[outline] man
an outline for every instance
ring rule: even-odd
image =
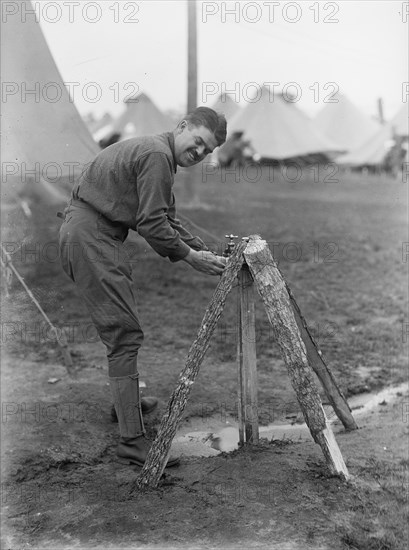
[[[110,388],[121,434],[116,455],[141,466],[145,461],[150,445],[145,436],[142,413],[154,409],[157,400],[140,401],[137,365],[138,352],[143,340],[143,333],[139,323],[130,266],[123,244],[130,229],[137,230],[159,255],[169,258],[171,262],[184,261],[197,270],[212,275],[221,275],[226,261],[208,250],[201,239],[190,234],[176,218],[175,200],[172,189],[177,166],[188,167],[200,162],[226,139],[226,119],[208,107],[199,107],[180,122],[174,131],[156,136],[130,139],[110,146],[99,153],[86,169],[73,189],[72,198],[65,212],[65,219],[60,231],[60,250],[63,269],[74,282],[80,292],[107,352]],[[167,466],[178,463],[178,458],[170,457]]]

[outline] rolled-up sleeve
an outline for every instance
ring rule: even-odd
[[[136,217],[136,230],[160,256],[167,257],[173,262],[178,261],[186,257],[190,251],[190,247],[182,239],[180,234],[171,224],[168,217],[168,211],[173,199],[172,188],[173,178],[172,167],[170,161],[165,153],[153,152],[140,157],[135,166],[135,174],[137,174],[138,211]]]

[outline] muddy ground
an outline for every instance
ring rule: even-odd
[[[191,456],[185,449],[180,467],[168,470],[159,489],[137,493],[131,488],[139,469],[121,464],[114,458],[118,427],[109,418],[110,400],[104,351],[80,299],[60,268],[55,246],[59,223],[54,213],[62,206],[36,200],[34,193],[28,201],[33,215],[28,219],[20,208],[5,208],[2,237],[16,265],[53,322],[66,334],[79,374],[75,381],[68,376],[52,334],[15,278],[9,296],[2,296],[2,548],[234,548],[321,549],[398,549],[407,547],[409,394],[401,389],[357,419],[360,429],[347,434],[338,423],[333,427],[351,475],[350,483],[328,475],[320,449],[309,438],[264,440],[261,446],[208,457]],[[406,187],[399,182],[375,176],[337,175],[335,181],[315,181],[306,171],[298,184],[272,177],[267,168],[255,182],[254,174],[216,175],[197,185],[202,208],[180,207],[180,211],[219,239],[213,246],[221,250],[223,234],[233,232],[241,236],[259,232],[268,242],[344,394],[349,398],[407,382],[406,307],[407,303],[406,222]],[[172,264],[154,254],[141,238],[133,236],[129,244],[145,340],[139,362],[146,393],[160,398],[160,410],[148,419],[148,432],[154,434],[217,282],[182,263]],[[235,362],[236,292],[234,288],[193,389],[181,429],[191,426],[196,430],[210,418],[223,422],[236,414],[236,367]],[[262,425],[299,421],[299,409],[261,302],[257,300],[257,345],[259,384],[259,418]],[[177,181],[175,191],[181,205],[185,197],[184,182]]]

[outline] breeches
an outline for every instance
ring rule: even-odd
[[[102,341],[106,347],[110,377],[128,376],[137,373],[137,353],[143,341],[143,334],[137,315],[136,301],[133,286],[131,265],[123,244],[128,232],[126,228],[109,220],[83,202],[74,200],[66,210],[66,216],[60,230],[60,253],[62,266],[66,274],[73,280],[85,303]]]

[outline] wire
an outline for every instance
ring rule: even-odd
[[[178,217],[179,217],[187,223],[199,231],[205,234],[218,243],[219,241],[220,243],[220,239],[216,236],[192,221],[192,220],[183,214],[180,213],[180,210],[178,213]]]
[[[310,44],[303,43],[303,47],[314,49],[322,54],[332,57],[334,56],[334,50],[338,50],[339,55],[347,56],[354,59],[359,56],[369,62],[375,63],[378,62],[371,57],[371,52],[367,50],[360,50],[337,44],[326,38],[325,43],[319,39],[313,37],[302,31],[301,32],[297,30],[297,36],[301,36],[305,40],[310,41]],[[280,42],[284,41],[298,48],[300,47],[300,43],[292,33],[288,33],[288,29],[279,24],[275,24],[275,29],[284,32],[284,34],[277,35],[273,35],[269,32],[263,29],[253,27],[242,22],[239,22],[239,26],[260,36],[261,35],[270,39],[275,39]]]

